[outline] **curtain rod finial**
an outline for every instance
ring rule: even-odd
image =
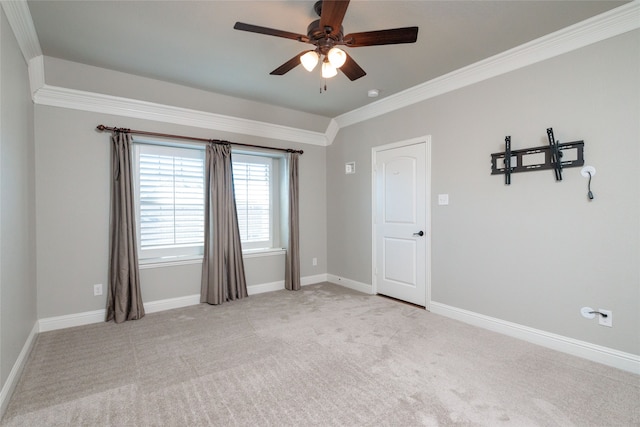
[[[107,128],[103,125],[101,124],[97,126],[96,129],[100,131],[103,131]]]

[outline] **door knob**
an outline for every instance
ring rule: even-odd
[[[413,236],[423,236],[424,234],[424,233],[422,230],[416,233],[413,233]]]

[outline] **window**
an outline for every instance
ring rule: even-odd
[[[139,256],[140,260],[169,258],[170,259],[202,255],[204,239],[204,159],[205,153],[202,148],[191,148],[153,145],[138,143],[134,145],[135,171],[134,177],[136,190]]]
[[[240,233],[243,249],[259,249],[272,248],[274,239],[274,221],[273,196],[276,178],[273,167],[274,159],[267,157],[262,157],[253,155],[233,154],[233,175],[236,206]]]
[[[134,145],[134,177],[139,255],[140,263],[197,258],[202,257],[204,240],[204,174],[205,154],[204,147],[184,145],[176,146],[163,145],[137,140]],[[234,151],[232,155],[236,204],[242,246],[244,251],[254,251],[279,247],[280,193],[281,157],[271,157],[260,154]]]

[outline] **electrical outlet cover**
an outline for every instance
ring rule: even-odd
[[[612,327],[613,318],[612,317],[612,312],[611,310],[599,309],[598,311],[602,314],[606,314],[607,316],[605,317],[601,315],[599,315],[599,324],[603,326]]]

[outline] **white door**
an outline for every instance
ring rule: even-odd
[[[374,222],[374,289],[378,293],[423,306],[427,305],[427,270],[428,266],[427,247],[428,236],[427,209],[428,192],[427,179],[427,142],[423,138],[420,142],[397,146],[397,144],[387,149],[374,149]]]

